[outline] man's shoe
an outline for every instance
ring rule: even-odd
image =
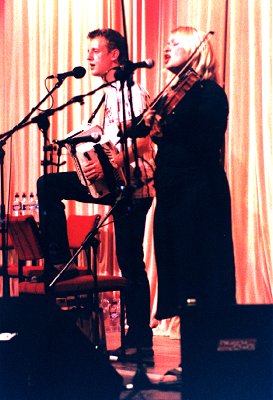
[[[120,347],[114,350],[110,351],[109,350],[109,355],[110,361],[118,361],[123,363],[127,362],[132,363],[140,363],[144,364],[148,366],[154,366],[154,352],[152,347],[138,347],[140,348],[132,347]]]

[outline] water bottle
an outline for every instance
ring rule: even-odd
[[[109,326],[111,332],[116,332],[120,331],[120,306],[119,301],[118,301],[114,298],[111,303],[109,309],[109,313],[110,317]]]
[[[21,206],[21,215],[25,215],[27,212],[29,208],[29,205],[25,191],[22,195]]]
[[[13,215],[16,216],[18,216],[20,214],[21,210],[21,201],[20,201],[18,192],[16,192],[15,195],[14,202],[13,200],[12,207]]]
[[[29,200],[28,207],[30,211],[30,214],[34,215],[35,207],[36,205],[33,192],[31,192],[29,196]]]

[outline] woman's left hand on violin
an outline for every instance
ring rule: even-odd
[[[146,126],[147,126],[151,128],[150,133],[151,138],[152,136],[161,137],[163,136],[161,127],[162,120],[162,116],[156,113],[156,110],[149,108],[148,110],[144,112],[143,117]]]

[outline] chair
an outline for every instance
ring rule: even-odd
[[[39,230],[33,216],[29,215],[21,216],[14,216],[8,215],[7,218],[8,243],[7,250],[16,249],[17,263],[12,263],[8,262],[6,272],[6,276],[9,281],[9,295],[18,296],[18,281],[29,279],[34,275],[39,277],[43,272],[43,255],[40,242],[37,240],[37,236],[31,234],[32,230]],[[23,229],[24,234],[14,227],[16,223],[20,223],[20,229]],[[0,266],[1,275],[3,276],[3,266]]]
[[[26,215],[22,216],[9,216],[8,219],[9,242],[8,243],[9,249],[14,249],[13,240],[16,244],[18,259],[18,264],[9,264],[7,270],[7,274],[10,279],[18,278],[20,282],[24,280],[29,280],[34,276],[39,277],[43,274],[44,270],[43,266],[44,256],[41,244],[41,239],[38,230],[37,224],[32,215]],[[96,216],[82,216],[75,215],[68,217],[69,223],[69,240],[71,240],[71,248],[75,251],[79,248],[86,235],[93,227]],[[87,260],[87,270],[91,268],[90,258],[91,256],[90,248],[86,248]],[[86,269],[86,266],[79,268],[82,274]],[[81,232],[81,226],[83,227]]]
[[[74,255],[81,246],[84,240],[88,234],[93,228],[99,215],[97,214],[89,216],[90,215],[80,215],[70,214],[67,219],[67,229],[69,245],[73,255]],[[83,250],[85,250],[87,268],[90,273],[91,270],[91,247],[87,247]],[[78,261],[76,257],[75,262],[78,265]],[[97,233],[96,237],[97,239],[99,235]]]
[[[62,281],[57,281],[52,287],[48,287],[42,282],[19,281],[19,296],[47,296],[51,299],[70,297],[74,297],[75,301],[74,305],[80,311],[84,308],[88,310],[95,310],[95,326],[97,330],[99,326],[98,316],[99,312],[98,305],[96,301],[97,294],[102,292],[117,291],[120,293],[121,307],[120,323],[121,341],[121,345],[124,345],[125,331],[125,317],[124,294],[127,287],[127,282],[125,278],[119,276],[105,275],[97,275],[93,276],[88,270],[87,273],[71,279]],[[13,241],[15,250],[19,253],[35,255],[40,252],[40,233],[33,217],[26,216],[11,218],[9,224],[12,237],[18,239]],[[104,327],[101,320],[100,323],[101,331],[104,336]],[[96,341],[99,342],[97,332],[94,335]],[[103,336],[101,346],[106,346]],[[93,263],[96,262],[94,254]]]
[[[7,225],[9,234],[18,258],[18,264],[9,265],[7,270],[9,278],[18,278],[19,282],[27,279],[31,279],[32,275],[41,276],[43,272],[43,259],[44,257],[42,249],[40,236],[37,224],[32,215],[25,215],[23,216],[9,216]]]

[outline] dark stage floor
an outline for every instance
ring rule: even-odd
[[[94,348],[90,340],[90,320],[82,315],[81,322],[85,320],[80,331],[78,314],[62,311],[42,300],[14,298],[0,301],[0,364],[0,400],[106,400],[102,397],[94,396],[94,390],[100,391],[105,388],[112,395],[122,376],[124,389],[119,396],[120,400],[168,400],[182,400],[181,388],[170,385],[162,387],[162,378],[165,372],[179,366],[181,361],[180,352],[180,340],[161,335],[154,334],[154,365],[139,365],[132,363],[108,360],[103,353]],[[273,400],[272,383],[273,370],[272,357],[272,323],[272,306],[237,306],[220,315],[196,309],[196,314],[191,309],[191,320],[184,314],[183,344],[183,400]],[[120,344],[120,332],[109,330],[106,325],[107,350],[116,349]],[[132,389],[125,388],[132,383]],[[109,400],[117,400],[116,395]],[[187,390],[192,395],[186,396]],[[31,391],[32,397],[28,396]]]
[[[131,399],[136,400],[151,400],[179,400],[182,398],[178,386],[173,391],[173,386],[169,385],[163,389],[160,382],[165,372],[178,366],[180,362],[180,341],[176,339],[171,339],[166,336],[154,336],[154,366],[141,366],[138,368],[137,364],[130,363],[112,362],[112,364],[119,374],[123,377],[125,385],[136,383],[135,387],[133,389],[123,391],[119,400]],[[119,336],[117,333],[107,332],[107,345],[109,349],[116,348],[119,344]],[[153,385],[150,389],[146,387],[147,382],[145,377]]]

